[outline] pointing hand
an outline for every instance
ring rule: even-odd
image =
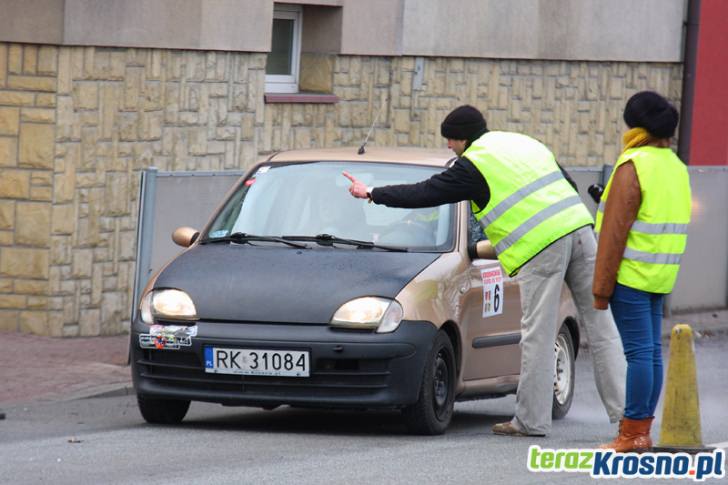
[[[343,175],[353,183],[349,188],[349,192],[356,198],[367,199],[369,198],[368,191],[366,185],[344,170]]]

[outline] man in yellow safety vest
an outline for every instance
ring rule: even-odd
[[[349,189],[353,196],[391,207],[428,207],[469,200],[473,213],[493,246],[505,271],[519,282],[523,314],[521,324],[521,371],[514,419],[492,427],[495,434],[518,436],[543,436],[550,431],[553,393],[554,345],[558,329],[558,311],[562,285],[565,279],[571,291],[592,349],[597,387],[611,422],[615,422],[622,417],[624,389],[625,361],[614,321],[608,313],[594,310],[591,289],[596,243],[592,230],[593,220],[567,175],[556,162],[553,153],[537,140],[522,134],[508,132],[488,131],[485,119],[477,108],[466,105],[454,109],[441,124],[441,133],[459,159],[445,171],[417,184],[388,186],[370,189],[348,173],[343,174],[353,183]]]

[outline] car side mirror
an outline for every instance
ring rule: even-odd
[[[498,259],[494,248],[489,240],[481,240],[475,244],[469,245],[468,250],[469,255],[472,260],[477,259]]]
[[[172,234],[172,240],[178,245],[184,247],[188,247],[192,245],[198,238],[200,233],[195,229],[187,226],[183,226],[176,229]]]

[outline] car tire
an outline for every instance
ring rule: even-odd
[[[560,419],[566,416],[570,408],[573,399],[575,380],[575,348],[572,335],[566,324],[563,324],[557,336],[554,349],[555,355],[554,390],[552,410],[552,415],[553,419]]]
[[[417,402],[402,409],[402,415],[407,428],[411,433],[425,435],[436,435],[444,433],[450,422],[453,414],[456,373],[455,353],[449,337],[441,330],[436,337],[426,361],[424,371]]]
[[[146,397],[138,394],[137,398],[138,406],[142,416],[148,423],[155,424],[178,424],[183,420],[189,408],[190,404],[190,400],[161,399]]]

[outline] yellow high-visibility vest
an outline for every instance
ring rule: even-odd
[[[596,232],[601,230],[604,208],[608,198],[614,174],[619,166],[631,160],[635,167],[641,190],[641,203],[636,220],[629,231],[625,250],[617,275],[617,283],[647,292],[667,294],[672,291],[678,274],[681,257],[685,250],[687,238],[687,230],[691,214],[691,193],[688,169],[670,148],[644,146],[627,150],[619,157],[602,196],[596,219]]]
[[[577,193],[564,177],[550,150],[537,140],[522,134],[503,132],[488,132],[473,143],[462,155],[471,161],[483,175],[490,189],[490,198],[486,207],[480,208],[471,201],[473,213],[494,247],[499,260],[508,274],[512,276],[528,261],[550,244],[576,229],[593,223],[593,219]]]

